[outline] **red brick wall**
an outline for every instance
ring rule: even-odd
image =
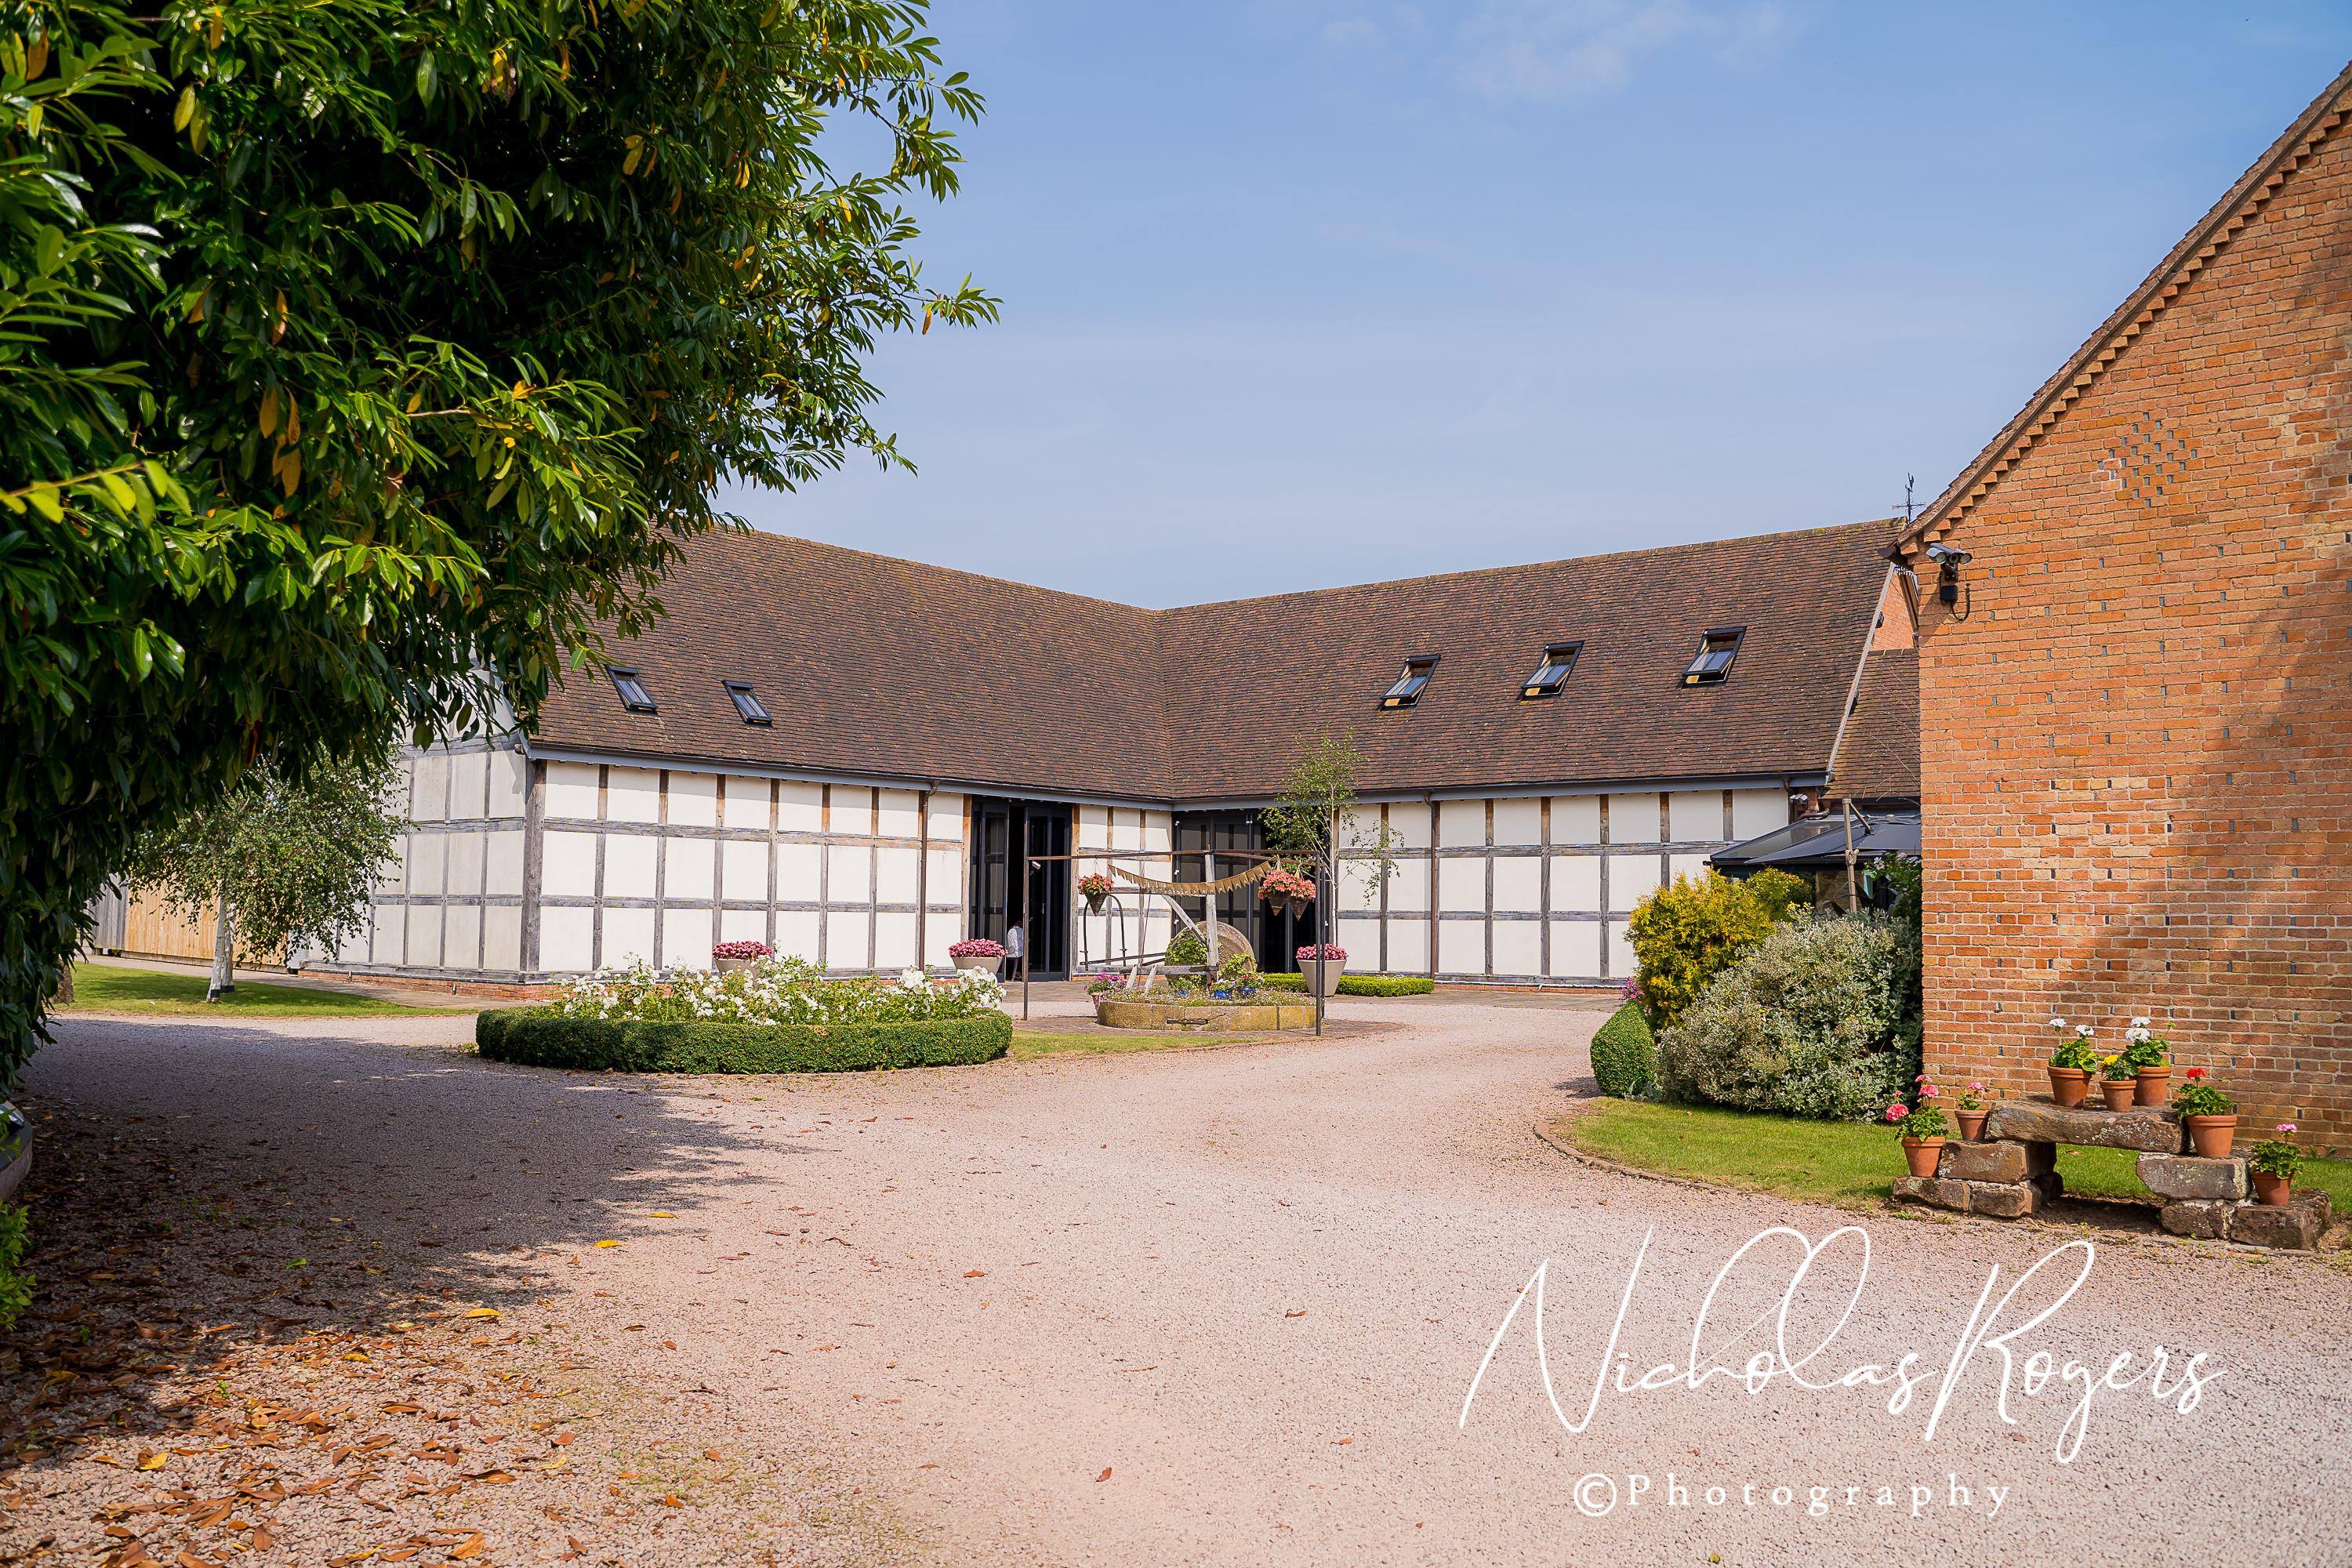
[[[2132,1015],[2149,1014],[2175,1044],[2175,1067],[2209,1066],[2239,1103],[2242,1141],[2292,1118],[2310,1148],[2352,1147],[2352,781],[2346,685],[2352,659],[2352,127],[2332,131],[2085,384],[2075,401],[1943,536],[1970,552],[1966,620],[1946,615],[1924,561],[1921,702],[1927,882],[1927,1062],[1945,1082],[1979,1078],[2007,1096],[2043,1091],[2052,1016],[2093,1023],[2110,1049]]]

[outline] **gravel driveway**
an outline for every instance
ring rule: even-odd
[[[486,1494],[499,1561],[731,1562],[901,1559],[945,1563],[2297,1563],[2352,1561],[2347,1279],[2329,1263],[2100,1236],[2087,1279],[2046,1321],[2018,1335],[2005,1424],[2000,1346],[1978,1349],[1925,1440],[1947,1367],[1994,1269],[1992,1298],[2078,1233],[1832,1210],[1700,1191],[1584,1168],[1531,1132],[1591,1088],[1585,1043],[1601,1014],[1466,1005],[1399,1012],[1342,1002],[1336,1016],[1410,1020],[1375,1036],[822,1079],[649,1079],[506,1068],[463,1054],[468,1019],[226,1025],[75,1020],[30,1070],[27,1100],[67,1121],[155,1132],[156,1217],[183,1216],[157,1278],[194,1281],[211,1233],[186,1217],[237,1182],[274,1183],[278,1241],[327,1269],[301,1300],[310,1325],[381,1326],[489,1303],[580,1381],[597,1380],[596,1415],[579,1410],[569,1527],[520,1484]],[[1801,1253],[1784,1237],[1759,1245],[1714,1301],[1702,1360],[1728,1367],[1700,1386],[1593,1394],[1614,1323],[1623,1387],[1685,1361],[1709,1279],[1751,1236],[1784,1225],[1819,1239],[1859,1221],[1873,1249],[1857,1302],[1826,1350],[1751,1392],[1739,1384]],[[20,1470],[3,1555],[51,1529],[60,1549],[99,1545],[91,1488],[133,1488],[137,1472],[93,1465],[89,1442]],[[761,1534],[760,1500],[669,1479],[666,1515],[623,1494],[656,1453],[703,1452],[720,1439],[771,1472],[793,1517]],[[1797,1357],[1839,1321],[1861,1249],[1853,1236],[1822,1252],[1788,1319]],[[1537,1365],[1531,1298],[1495,1354],[1463,1429],[1464,1399],[1505,1314],[1547,1259],[1542,1310],[1557,1416]],[[2001,1310],[1995,1337],[2057,1300],[2084,1253],[2061,1254]],[[2162,1398],[2133,1378],[2165,1346]],[[321,1561],[283,1545],[239,1561]]]

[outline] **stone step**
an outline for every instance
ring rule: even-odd
[[[2242,1200],[2251,1193],[2246,1157],[2216,1158],[2142,1152],[2136,1161],[2138,1178],[2154,1194],[2169,1199]]]
[[[2087,1108],[2063,1109],[2041,1095],[2029,1100],[2000,1101],[1993,1107],[1984,1130],[1985,1139],[2119,1148],[2164,1154],[2179,1154],[2188,1149],[2186,1130],[2161,1106],[2114,1111]]]

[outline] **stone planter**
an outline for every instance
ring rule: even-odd
[[[752,968],[758,961],[753,959],[721,957],[713,960],[715,971],[722,975]]]
[[[2236,1115],[2221,1116],[2190,1116],[2186,1119],[2195,1153],[2200,1157],[2221,1158],[2228,1156],[2233,1141]]]
[[[1337,994],[1339,985],[1345,973],[1345,964],[1343,961],[1326,960],[1323,965],[1324,976],[1321,994],[1328,998]],[[1302,968],[1307,992],[1311,994],[1315,990],[1315,966],[1312,961],[1302,961]]]
[[[951,962],[956,969],[981,970],[992,975],[998,974],[1004,961],[1003,956],[987,956],[970,955],[952,957]]]
[[[1901,1140],[1910,1174],[1916,1178],[1933,1177],[1936,1173],[1938,1161],[1947,1140],[1940,1136],[1924,1139],[1917,1139],[1906,1136]]]
[[[2051,1083],[2053,1101],[2061,1108],[2073,1108],[2081,1105],[2086,1095],[2088,1079],[2085,1069],[2048,1067],[2046,1070]]]
[[[2102,1081],[2101,1087],[2107,1109],[2113,1112],[2133,1109],[2136,1103],[2137,1085],[2134,1079],[2115,1080],[2109,1079]]]
[[[1981,1141],[1986,1121],[1990,1113],[1990,1108],[1982,1110],[1956,1110],[1953,1113],[1960,1128],[1961,1142],[1974,1142]]]
[[[2273,1206],[2285,1206],[2292,1201],[2292,1178],[2255,1172],[2252,1177],[2257,1200],[2262,1205]]]
[[[2137,1068],[2136,1103],[2139,1107],[2163,1106],[2168,1097],[2170,1068],[2167,1065]]]

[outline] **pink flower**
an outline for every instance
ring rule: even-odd
[[[1981,1093],[1984,1089],[1984,1086],[1981,1082],[1972,1081],[1968,1086],[1969,1091],[1972,1093]]]
[[[2284,1133],[2292,1133],[2297,1131],[2297,1125],[2292,1122],[2278,1123],[2275,1130]]]
[[[1907,1109],[1899,1102],[1890,1106],[1885,1114],[1885,1119],[1890,1121],[1901,1121],[1908,1113]]]
[[[1921,1093],[1923,1098],[1937,1097],[1941,1091],[1931,1083],[1923,1084]]]

